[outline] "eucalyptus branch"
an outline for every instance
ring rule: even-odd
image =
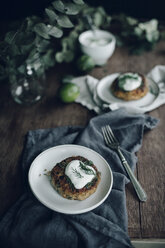
[[[121,45],[127,45],[132,53],[141,53],[144,51],[153,49],[155,45],[163,35],[161,37],[158,27],[158,21],[154,19],[148,22],[141,22],[137,19],[129,17],[125,15],[113,16],[109,16],[102,7],[91,7],[83,2],[83,0],[54,0],[45,10],[45,14],[43,18],[35,16],[26,17],[18,30],[6,33],[4,41],[0,45],[0,60],[3,62],[0,66],[0,80],[6,74],[7,77],[11,73],[20,73],[25,74],[27,65],[31,66],[36,71],[42,67],[46,70],[55,65],[55,63],[71,62],[79,55],[78,38],[79,34],[85,30],[89,29],[89,23],[84,21],[84,16],[89,16],[92,21],[92,25],[98,29],[108,29],[113,26],[112,22],[117,21],[120,28],[120,32],[116,33],[117,43]]]

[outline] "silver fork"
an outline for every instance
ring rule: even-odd
[[[112,130],[108,124],[107,126],[103,127],[102,126],[102,131],[105,142],[108,147],[114,150],[116,150],[119,156],[126,171],[131,181],[138,196],[140,200],[141,201],[145,202],[147,199],[147,195],[133,173],[130,167],[125,158],[120,149],[120,145],[118,141],[114,135],[112,131]]]

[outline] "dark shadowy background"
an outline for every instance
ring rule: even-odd
[[[165,0],[88,0],[84,2],[87,2],[91,4],[89,5],[95,5],[93,6],[101,5],[105,7],[106,11],[110,14],[119,13],[123,12],[131,16],[143,18],[156,18],[160,20],[165,20]],[[12,20],[27,16],[33,14],[41,15],[43,12],[45,7],[49,5],[52,1],[50,0],[3,0],[0,4],[0,20]]]

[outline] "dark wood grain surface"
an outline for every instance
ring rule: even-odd
[[[32,129],[47,128],[69,125],[86,125],[89,120],[95,115],[95,113],[76,103],[66,104],[59,103],[56,93],[60,85],[60,80],[63,75],[68,73],[71,74],[75,72],[75,68],[71,65],[62,65],[54,68],[47,73],[47,87],[45,97],[38,103],[29,107],[22,106],[14,103],[10,96],[6,83],[0,85],[0,145],[1,149],[0,164],[0,215],[2,216],[17,199],[23,191],[22,186],[23,184],[21,174],[21,155],[27,131]],[[131,184],[127,185],[126,191],[127,195],[128,223],[128,230],[131,238],[165,238],[165,198],[164,188],[165,168],[165,105],[149,113],[151,115],[160,119],[160,124],[153,130],[145,134],[142,147],[138,153],[138,164],[135,172],[138,178],[148,195],[148,199],[146,203],[140,203],[137,198]],[[104,67],[96,68],[89,74],[99,79],[111,73],[129,71],[136,71],[145,74],[153,68],[156,64],[161,64],[165,65],[165,42],[160,42],[152,52],[145,53],[141,56],[129,55],[127,49],[121,48],[117,48],[113,56]]]

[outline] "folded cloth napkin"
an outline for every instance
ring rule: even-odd
[[[132,169],[134,169],[137,159],[135,154],[139,149],[142,143],[142,139],[144,131],[149,130],[155,127],[158,121],[156,119],[146,115],[132,115],[128,114],[122,109],[100,115],[92,119],[85,128],[79,127],[60,127],[53,129],[42,129],[28,132],[21,165],[22,166],[25,184],[25,192],[17,202],[4,216],[0,222],[0,242],[1,248],[55,248],[97,248],[127,248],[132,247],[127,231],[127,215],[126,208],[125,185],[128,181],[127,175],[116,153],[110,149],[105,145],[101,131],[101,127],[105,125],[110,124],[115,134],[120,141],[123,152]],[[53,146],[63,144],[76,144],[85,146],[94,150],[103,156],[108,162],[113,172],[114,181],[112,190],[110,194],[103,204],[91,211],[83,214],[73,215],[62,214],[51,210],[40,203],[33,195],[28,187],[27,174],[30,166],[35,157],[44,150]]]
[[[120,108],[124,106],[120,103],[115,103],[107,104],[102,101],[98,96],[96,91],[97,85],[99,82],[99,80],[91,76],[87,75],[87,76],[78,77],[73,79],[72,82],[78,85],[80,89],[80,94],[76,101],[91,110],[93,110],[98,114],[103,113],[108,109],[112,110],[112,111]],[[125,107],[127,110],[127,112],[136,114],[145,113],[153,110],[165,103],[165,66],[161,65],[158,65],[153,68],[147,75],[147,77],[151,79],[157,84],[159,88],[159,92],[158,96],[152,104],[142,107],[134,107],[130,105]]]

